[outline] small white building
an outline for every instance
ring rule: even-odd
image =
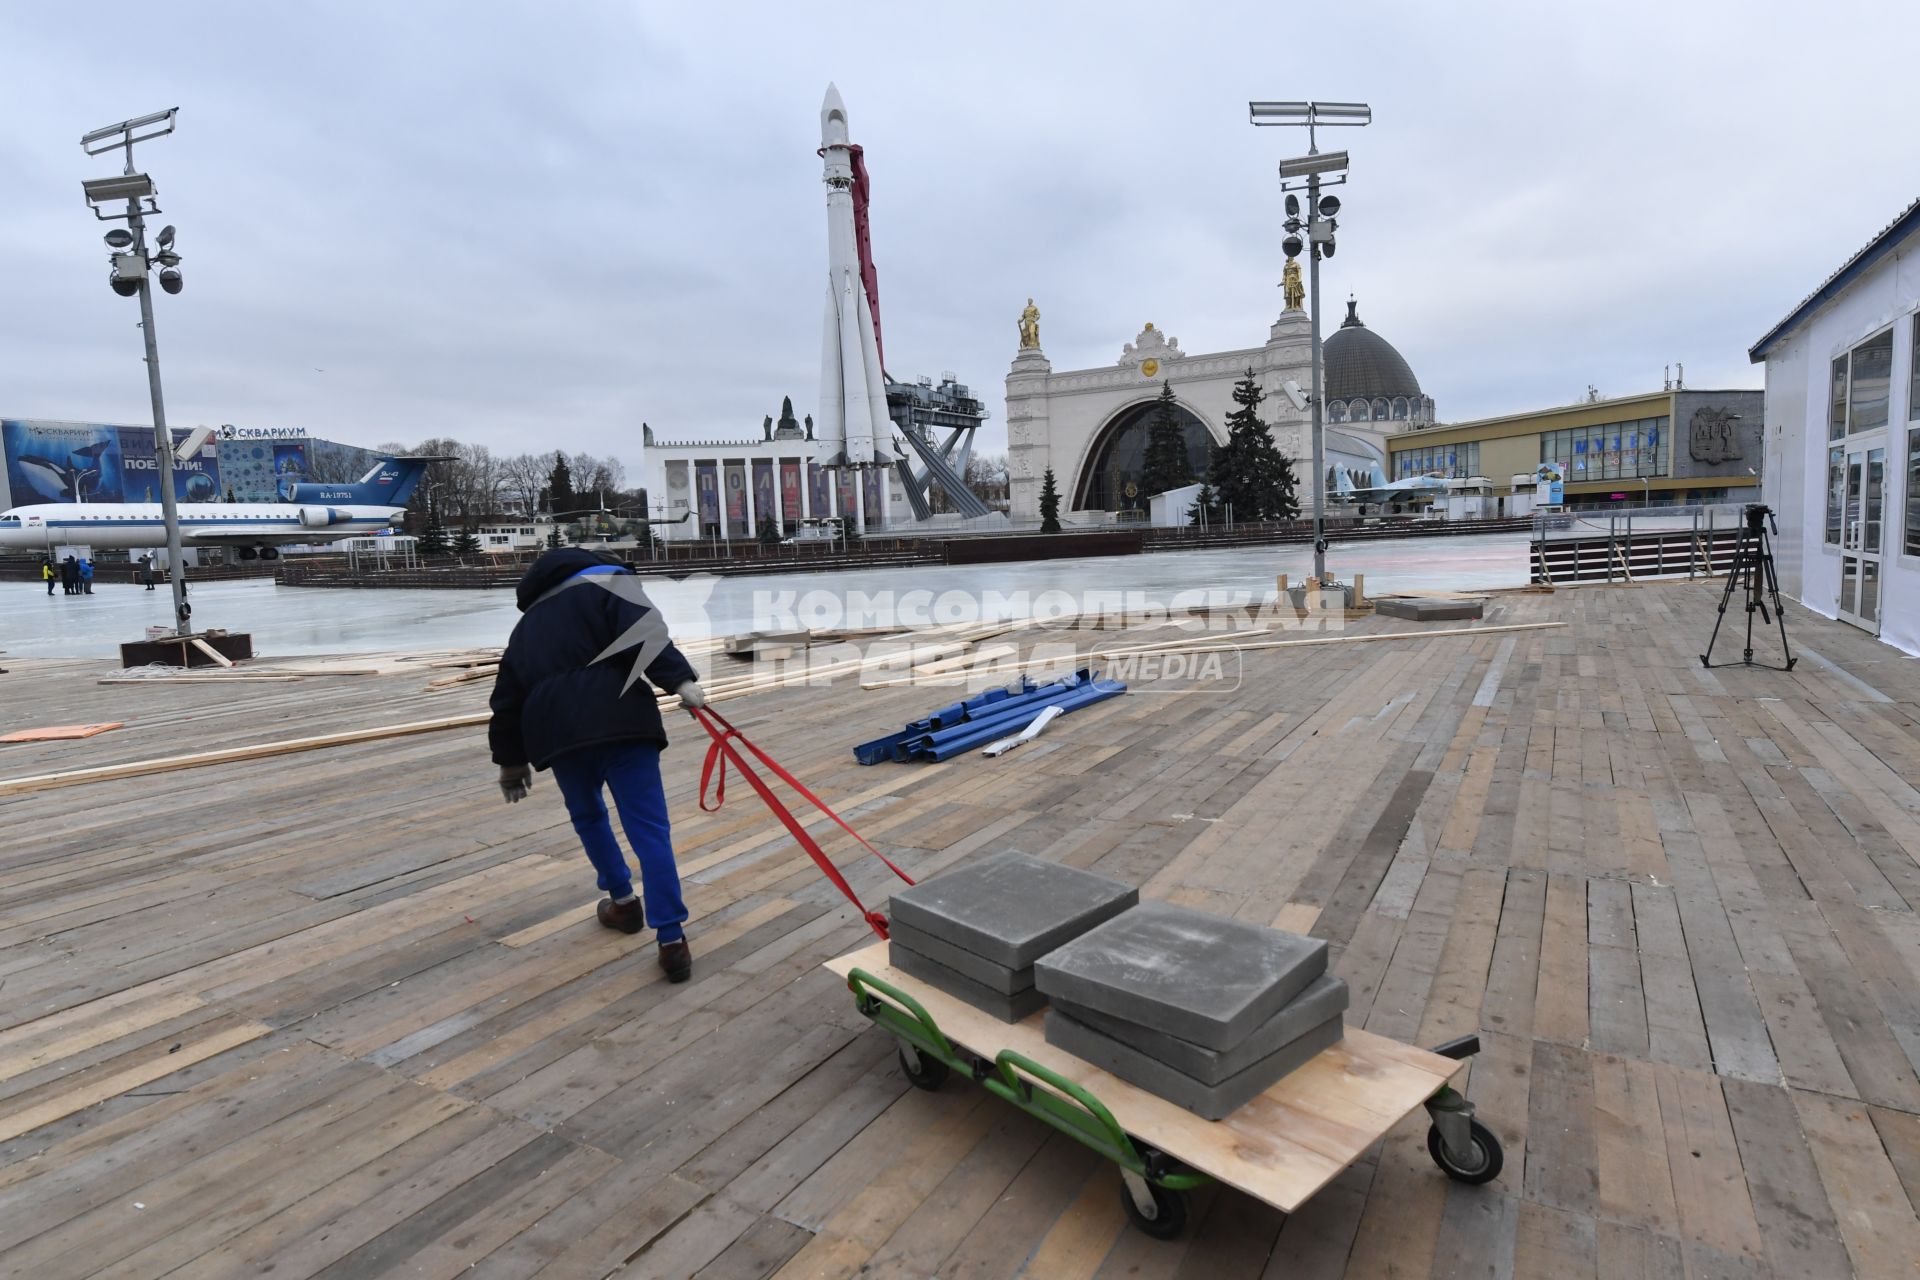
[[[542,518],[497,515],[485,517],[475,522],[472,531],[484,551],[517,551],[543,546],[552,522]],[[450,532],[456,532],[464,527],[459,520],[451,522]]]
[[[1776,511],[1780,530],[1774,546],[1781,588],[1818,613],[1853,623],[1909,653],[1920,653],[1920,201],[1916,201],[1753,346],[1749,358],[1766,366],[1763,500]]]
[[[759,439],[661,441],[643,424],[643,474],[655,533],[670,542],[705,538],[752,541],[758,538],[762,516],[770,517],[781,537],[793,533],[810,520],[841,516],[851,523],[857,502],[865,501],[868,530],[903,522],[910,517],[887,468],[853,472],[833,470],[821,465],[834,450],[813,438],[811,416],[803,430],[787,406],[777,427],[769,418]]]

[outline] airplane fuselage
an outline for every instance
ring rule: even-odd
[[[261,547],[322,543],[381,532],[400,521],[404,507],[307,503],[181,503],[178,508],[182,545],[190,547]],[[118,549],[157,548],[166,544],[165,524],[159,503],[56,503],[18,507],[0,513],[0,549],[44,551],[68,545]]]

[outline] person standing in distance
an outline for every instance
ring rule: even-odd
[[[616,558],[574,547],[543,552],[519,582],[515,600],[522,613],[500,662],[490,703],[489,743],[503,797],[512,804],[528,796],[535,769],[551,769],[577,834],[607,896],[597,904],[597,917],[604,926],[633,935],[650,926],[655,931],[660,965],[672,983],[690,978],[693,961],[683,926],[689,914],[682,897],[659,761],[667,740],[653,687],[677,694],[685,708],[706,705],[692,666],[675,646],[632,570]],[[637,895],[629,867],[610,824],[602,790],[610,791],[641,871]]]

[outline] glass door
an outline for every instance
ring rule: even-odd
[[[1885,495],[1885,449],[1879,447],[1850,450],[1847,455],[1842,516],[1841,580],[1837,613],[1843,620],[1878,634],[1880,613]]]

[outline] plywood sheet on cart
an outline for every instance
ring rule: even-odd
[[[1083,1086],[1099,1098],[1128,1133],[1198,1170],[1290,1214],[1431,1096],[1463,1064],[1350,1026],[1343,1040],[1222,1121],[1210,1122],[1046,1043],[1041,1013],[1010,1026],[893,968],[887,962],[887,946],[881,942],[831,960],[826,967],[844,977],[856,966],[909,993],[925,1007],[950,1040],[987,1059],[1011,1048]]]

